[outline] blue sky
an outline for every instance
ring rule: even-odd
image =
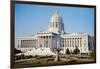
[[[21,4],[16,4],[15,7],[15,33],[17,36],[28,35],[33,35],[39,31],[43,30],[48,29],[48,27],[50,23],[50,19],[54,12],[57,10],[59,11],[60,16],[62,16],[64,24],[64,28],[66,32],[67,34],[67,32],[71,32],[78,33],[78,32],[82,33],[86,33],[92,35],[94,34],[94,8],[88,8],[72,7],[56,6],[51,6],[37,5]]]

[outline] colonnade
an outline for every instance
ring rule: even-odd
[[[63,38],[63,44],[64,42],[63,46],[66,47],[76,47],[74,46],[81,47],[82,45],[82,38]]]
[[[37,43],[38,47],[49,48],[51,48],[53,44],[53,38],[55,37],[51,36],[38,36],[37,41]]]

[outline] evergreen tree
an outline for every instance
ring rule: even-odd
[[[14,48],[14,52],[15,54],[22,53],[21,50],[16,50],[18,49]]]
[[[74,50],[74,54],[79,54],[80,52],[80,51],[77,46],[76,46]]]
[[[69,48],[66,49],[66,54],[70,54]]]

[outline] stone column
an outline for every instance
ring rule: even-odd
[[[82,38],[80,38],[80,48],[82,48]]]
[[[65,47],[65,37],[64,39],[64,49]]]
[[[45,47],[45,36],[43,36],[44,40],[44,49]]]
[[[50,36],[48,36],[47,41],[48,39],[48,44],[47,48],[49,48],[50,42]]]
[[[76,45],[76,37],[75,39],[75,47]]]
[[[71,48],[72,46],[72,37],[71,39]]]
[[[66,48],[68,45],[68,39],[66,37]]]
[[[76,46],[78,46],[78,38],[76,38]]]
[[[45,36],[45,48],[46,48],[48,44],[47,41],[47,36]]]
[[[43,36],[41,34],[40,41],[43,48]]]
[[[50,36],[50,47],[48,48],[51,48],[52,44],[52,36]]]
[[[82,42],[80,37],[80,39],[80,48],[82,46],[81,44]]]
[[[75,37],[74,39],[74,48],[75,46]]]
[[[45,46],[45,38],[46,37],[42,36],[43,42],[43,49]]]
[[[69,46],[71,47],[70,41],[70,37],[69,40]]]
[[[48,48],[49,41],[48,40],[48,36],[46,36],[46,40],[47,44],[46,43],[46,48]]]
[[[79,48],[80,46],[80,37],[79,39]]]
[[[50,36],[50,49],[52,46],[52,36]]]
[[[65,39],[65,49],[67,45],[66,41],[66,37]]]
[[[68,37],[68,41],[67,44],[69,48],[69,39]]]
[[[44,49],[46,45],[45,43],[46,41],[46,36],[44,36]]]
[[[45,44],[44,40],[44,36],[42,36],[42,41],[43,41],[42,45],[43,43],[43,49],[44,47],[44,42]]]
[[[52,46],[54,49],[54,40],[52,35]]]
[[[52,36],[50,36],[50,44],[49,48],[51,48],[52,44]]]
[[[71,48],[73,45],[73,38],[71,38]]]
[[[37,39],[36,37],[36,49],[38,45]]]
[[[39,47],[41,45],[40,40],[40,35],[39,38]]]
[[[21,48],[20,45],[20,43],[18,39],[18,43],[17,46],[18,44],[17,48]]]
[[[50,47],[49,46],[49,36],[46,36],[46,40],[48,44],[47,44],[46,48]]]
[[[77,45],[75,46],[78,46],[78,37],[77,40]]]
[[[38,35],[37,42],[38,48],[39,46],[39,37]]]
[[[78,48],[79,46],[79,37],[78,39]]]
[[[74,48],[74,38],[72,38],[72,45]]]

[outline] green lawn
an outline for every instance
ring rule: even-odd
[[[71,63],[74,64],[80,62],[81,63],[88,62],[92,62],[94,60],[89,58],[80,59],[78,56],[78,58],[76,57],[72,57],[68,56],[66,57],[59,58],[61,59],[61,61],[55,62],[54,59],[56,58],[52,57],[46,57],[42,58],[44,57],[38,58],[33,58],[29,60],[23,61],[15,62],[15,67],[23,67],[29,65],[33,66],[40,65],[49,65],[62,64],[67,64]]]

